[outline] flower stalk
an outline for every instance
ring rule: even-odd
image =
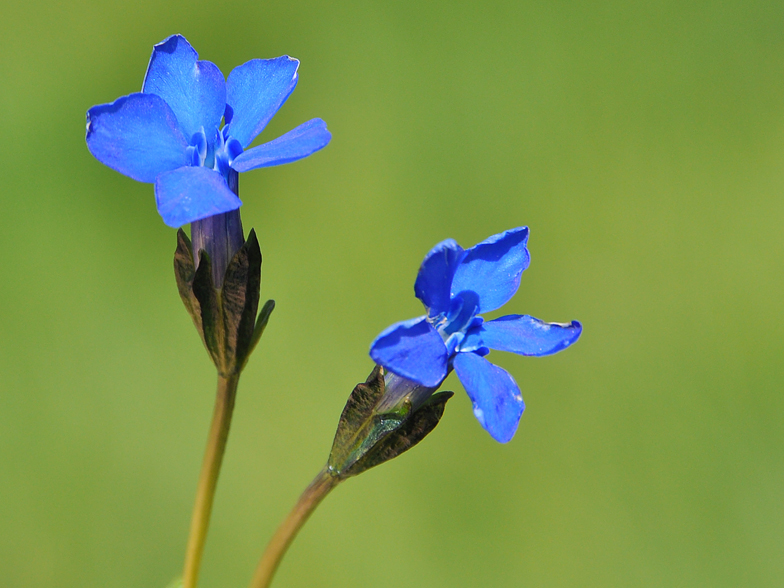
[[[183,574],[183,588],[195,588],[197,584],[201,561],[206,539],[220,469],[227,442],[236,396],[239,373],[228,376],[219,376],[214,411],[202,467],[197,487],[197,493],[191,523]]]
[[[205,220],[200,233],[194,229],[194,238],[209,242],[211,251],[200,248],[195,259],[193,246],[183,231],[178,231],[178,243],[174,259],[175,275],[181,297],[218,372],[218,385],[215,407],[197,492],[186,553],[183,577],[183,588],[196,588],[220,469],[227,442],[240,374],[263,332],[274,306],[274,301],[267,301],[258,314],[261,272],[261,253],[255,233],[252,229],[247,241],[241,240],[242,232],[238,210]],[[226,229],[232,226],[240,234],[240,245],[235,251],[231,249],[231,231],[217,232],[214,227]],[[224,260],[219,285],[216,286],[213,259]]]
[[[271,583],[274,575],[285,553],[299,531],[316,508],[332,489],[342,480],[326,466],[314,479],[302,494],[295,506],[274,534],[260,560],[249,588],[267,588]]]
[[[386,371],[377,365],[364,383],[357,384],[349,397],[339,422],[327,464],[304,491],[293,509],[274,534],[260,560],[249,588],[268,588],[282,558],[298,532],[328,493],[342,481],[395,458],[417,444],[434,429],[442,417],[446,402],[453,396],[451,392],[435,393],[436,388],[428,388]]]

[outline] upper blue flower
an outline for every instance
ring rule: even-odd
[[[154,183],[158,210],[167,225],[174,227],[239,208],[242,204],[236,194],[236,173],[291,162],[309,155],[327,145],[331,138],[322,119],[313,119],[274,140],[244,151],[264,128],[296,87],[299,61],[287,56],[270,59],[254,59],[234,69],[226,81],[217,66],[208,61],[198,60],[198,55],[184,37],[175,34],[154,47],[141,92],[121,97],[112,103],[95,106],[88,111],[86,139],[89,150],[102,163],[138,181]],[[226,126],[219,128],[223,117]]]
[[[549,355],[565,349],[579,338],[583,327],[575,320],[569,324],[547,323],[527,315],[510,315],[486,322],[479,314],[499,309],[517,292],[522,272],[529,266],[530,257],[527,249],[528,227],[521,227],[495,235],[467,250],[463,249],[451,238],[437,245],[425,256],[415,283],[415,294],[427,308],[427,315],[395,324],[381,333],[371,345],[370,354],[374,361],[397,374],[424,386],[437,388],[453,367],[472,401],[475,416],[495,440],[506,443],[513,437],[524,409],[524,403],[518,386],[509,373],[483,359],[493,349],[530,356]]]

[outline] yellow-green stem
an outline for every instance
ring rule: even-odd
[[[227,442],[233,409],[235,402],[239,373],[227,377],[219,376],[213,417],[197,489],[196,499],[192,517],[189,537],[187,546],[183,576],[183,588],[196,588],[202,555],[204,550],[212,507],[220,469]]]
[[[259,562],[251,584],[251,588],[267,588],[270,584],[277,568],[282,558],[299,530],[326,495],[340,482],[326,467],[314,479],[302,494],[294,508],[279,527],[269,543]]]

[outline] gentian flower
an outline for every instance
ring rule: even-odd
[[[167,225],[175,227],[238,209],[242,204],[237,195],[237,172],[287,163],[303,158],[326,146],[331,137],[323,120],[314,118],[275,140],[247,149],[296,87],[299,61],[287,56],[270,59],[254,59],[234,69],[226,80],[216,64],[202,60],[183,36],[174,35],[154,46],[141,92],[121,97],[112,103],[95,106],[87,112],[86,140],[89,150],[102,163],[138,181],[154,183],[158,211]],[[226,126],[219,128],[223,117]]]
[[[399,377],[410,381],[410,389],[436,390],[453,368],[471,399],[476,418],[495,440],[505,443],[513,437],[524,409],[524,403],[518,385],[509,373],[487,361],[484,357],[493,349],[529,356],[544,356],[563,350],[579,338],[583,327],[575,320],[569,324],[547,323],[527,315],[508,315],[487,322],[478,314],[499,309],[517,292],[522,272],[529,266],[530,257],[527,249],[528,227],[521,227],[495,235],[467,250],[463,250],[454,240],[448,239],[435,246],[425,257],[415,283],[415,294],[428,310],[426,315],[393,325],[381,333],[371,345],[370,354],[374,361]]]

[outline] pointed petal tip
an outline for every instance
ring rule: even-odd
[[[253,59],[237,67],[229,73],[227,80],[227,103],[232,110],[230,134],[242,144],[243,148],[247,148],[280,108],[295,88],[298,78],[299,61],[286,55],[271,59]]]
[[[312,119],[276,139],[252,148],[240,154],[232,161],[231,166],[235,171],[243,172],[262,167],[268,167],[290,163],[309,156],[327,146],[331,139],[331,134],[326,128],[326,123],[320,119]]]
[[[561,347],[556,350],[559,351],[567,348],[577,341],[581,336],[583,328],[582,324],[578,320],[573,320],[568,323],[551,323],[551,326],[560,327],[569,336],[564,336]]]
[[[453,364],[456,372],[472,403],[475,416],[484,429],[498,442],[506,443],[513,438],[525,407],[518,385],[509,373],[476,354],[471,352],[461,352],[455,356]]]
[[[181,42],[196,55],[196,51],[182,34],[173,34],[153,46],[153,53],[157,50],[169,53],[173,53]]]
[[[488,312],[499,308],[512,298],[519,287],[522,273],[530,265],[530,255],[527,248],[528,228],[524,226],[499,233],[488,238],[467,250],[455,272],[450,292],[453,297],[463,292],[473,292],[478,298],[478,313]]]
[[[153,47],[142,87],[144,93],[155,94],[163,98],[172,109],[185,136],[189,140],[202,127],[208,132],[217,127],[225,111],[226,99],[225,79],[219,68],[209,61],[200,61],[195,50],[182,35],[173,35]]]
[[[484,323],[468,333],[461,346],[466,351],[483,345],[492,349],[514,353],[525,356],[541,357],[557,353],[565,349],[578,340],[582,331],[582,326],[577,320],[570,323],[548,323],[529,315],[507,315]]]
[[[473,412],[475,417],[480,424],[497,443],[506,444],[513,439],[519,427],[520,420],[508,427],[501,429],[490,426],[485,422],[483,411],[475,404],[473,404]],[[521,417],[525,407],[523,402],[521,412]],[[522,404],[522,397],[520,400]]]

